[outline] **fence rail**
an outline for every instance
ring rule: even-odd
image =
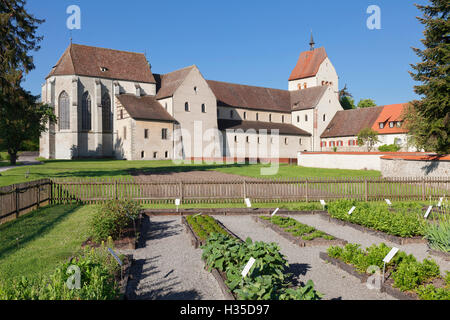
[[[392,200],[418,200],[423,201],[431,199],[435,200],[444,196],[448,197],[450,192],[450,178],[332,178],[266,179],[246,179],[231,181],[155,181],[147,182],[131,178],[106,178],[50,179],[42,180],[0,188],[0,223],[13,219],[45,203],[58,204],[76,203],[87,204],[93,204],[112,199],[130,198],[146,204],[157,203],[173,203],[175,199],[179,199],[184,203],[223,203],[242,202],[244,198],[250,198],[254,202],[264,202],[281,201],[286,202],[303,201],[334,200],[344,198],[365,201],[376,201],[388,198]]]

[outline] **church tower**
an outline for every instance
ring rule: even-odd
[[[289,78],[289,91],[303,90],[304,89],[319,86],[331,86],[335,92],[338,92],[338,76],[335,69],[327,55],[325,48],[314,48],[315,44],[312,33],[311,32],[310,46],[310,50],[301,53],[297,63]]]

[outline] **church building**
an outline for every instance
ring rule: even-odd
[[[309,51],[302,52],[288,80],[288,90],[275,89],[209,80],[205,79],[199,69],[194,65],[165,74],[154,74],[144,54],[74,44],[70,44],[48,75],[42,89],[42,102],[52,105],[59,122],[50,125],[40,140],[40,156],[49,159],[67,159],[91,157],[137,160],[230,158],[296,158],[299,151],[321,151],[321,136],[337,112],[342,110],[339,100],[338,87],[338,76],[324,48],[315,48],[313,39]]]

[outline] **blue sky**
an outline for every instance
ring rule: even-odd
[[[24,86],[35,94],[40,94],[40,87],[49,71],[56,63],[70,42],[70,30],[66,28],[67,6],[76,4],[81,8],[81,30],[72,30],[73,43],[146,53],[154,73],[166,73],[195,63],[207,79],[283,89],[287,89],[288,79],[301,51],[309,49],[310,30],[313,30],[316,46],[325,48],[340,77],[340,89],[346,84],[357,101],[362,98],[372,98],[380,105],[405,102],[417,98],[413,91],[414,82],[408,73],[411,69],[410,64],[419,61],[410,47],[421,47],[420,40],[423,36],[423,27],[415,18],[421,14],[411,0],[348,0],[342,1],[328,0],[302,1],[281,0],[277,1],[229,0],[225,1],[209,0],[183,1],[167,0],[163,1],[141,0],[113,1],[99,0],[28,0],[27,9],[36,16],[47,20],[37,31],[45,37],[41,44],[41,50],[34,54],[36,67],[26,78]],[[365,23],[370,15],[365,12],[369,5],[378,5],[381,9],[381,30],[369,30]],[[426,0],[414,1],[423,4]]]

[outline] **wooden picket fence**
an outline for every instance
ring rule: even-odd
[[[259,179],[228,181],[158,181],[144,182],[133,177],[125,178],[80,178],[48,179],[0,188],[0,223],[6,219],[18,217],[26,211],[38,207],[44,203],[57,204],[79,203],[84,204],[93,204],[112,199],[118,199],[129,198],[146,204],[159,203],[174,203],[174,199],[179,199],[184,203],[230,203],[243,202],[244,198],[249,198],[254,202],[290,202],[347,199],[353,199],[361,201],[378,201],[388,198],[392,200],[435,200],[441,197],[448,197],[450,192],[450,178],[323,178]]]

